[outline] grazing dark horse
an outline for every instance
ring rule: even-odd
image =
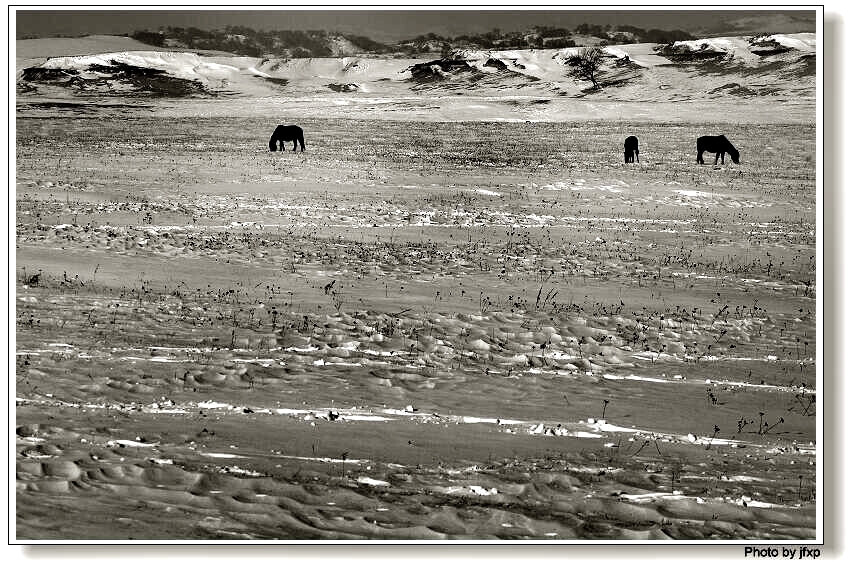
[[[278,125],[275,129],[270,139],[269,144],[270,151],[276,151],[278,142],[280,151],[285,151],[284,141],[293,141],[293,151],[296,151],[298,142],[303,152],[305,148],[303,130],[299,127],[295,125]]]
[[[724,159],[725,153],[728,153],[734,163],[739,163],[739,152],[727,139],[723,134],[719,136],[702,136],[697,139],[697,163],[704,164],[703,155],[704,151],[715,153],[715,160],[714,165],[721,157],[721,163],[724,164]]]
[[[638,140],[636,136],[630,136],[625,139],[624,144],[624,159],[625,163],[633,163],[634,161],[639,162]]]

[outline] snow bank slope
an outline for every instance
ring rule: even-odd
[[[100,67],[107,68],[123,64],[140,68],[160,70],[174,77],[190,80],[197,80],[210,84],[239,74],[243,71],[239,65],[219,63],[192,53],[159,52],[142,51],[138,52],[122,52],[70,57],[55,57],[44,62],[41,67],[48,69],[76,70],[81,76],[104,76],[106,70],[91,70]],[[240,64],[242,58],[235,58],[234,63]]]

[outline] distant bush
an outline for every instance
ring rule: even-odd
[[[293,48],[291,54],[293,58],[312,58],[313,56],[312,52],[306,49],[301,47]]]
[[[161,47],[165,46],[166,37],[162,32],[136,31],[131,34],[132,38],[140,42],[150,45]]]
[[[658,29],[654,29],[648,30],[628,25],[622,25],[617,27],[617,31],[630,33],[636,36],[641,43],[671,43],[675,41],[684,41],[697,39],[693,35],[681,30],[674,30],[666,31]]]
[[[569,35],[571,33],[568,29],[559,27],[545,26],[534,26],[533,31],[537,33],[542,37],[561,37]]]
[[[604,39],[608,39],[609,37],[607,29],[603,26],[595,24],[587,24],[585,23],[578,26],[575,30],[578,33],[582,35],[588,35]]]
[[[309,52],[309,56],[324,57],[331,56],[333,52],[327,42],[328,34],[323,31],[310,31],[287,30],[283,31],[270,32],[272,36],[279,40],[280,46],[284,48],[298,48]]]
[[[696,39],[694,36],[681,30],[673,30],[667,31],[656,29],[648,30],[645,36],[646,42],[655,43],[671,43],[677,41],[687,41]]]
[[[551,48],[558,49],[570,47],[576,47],[576,41],[572,39],[566,38],[551,38],[543,40],[543,48]]]
[[[389,51],[390,49],[387,45],[377,42],[367,37],[357,35],[345,34],[344,37],[353,44],[360,49],[367,52],[381,53]]]

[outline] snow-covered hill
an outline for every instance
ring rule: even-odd
[[[167,50],[143,49],[102,51],[97,47],[117,45],[113,40],[76,41],[75,49],[87,46],[91,52],[38,58],[35,54],[58,51],[57,40],[18,41],[17,76],[18,103],[70,98],[79,101],[108,96],[229,99],[322,96],[346,105],[379,98],[452,100],[448,97],[483,99],[485,104],[515,97],[535,100],[542,104],[579,99],[594,102],[700,102],[765,100],[783,105],[814,105],[816,98],[816,41],[813,33],[744,37],[728,37],[676,42],[668,45],[636,44],[605,46],[607,56],[596,78],[601,88],[592,88],[592,82],[574,75],[566,62],[581,48],[494,51],[460,50],[441,60],[349,56],[326,58],[266,59],[215,53],[196,53]],[[526,116],[539,119],[534,108]]]

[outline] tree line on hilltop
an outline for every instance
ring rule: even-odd
[[[575,47],[579,45],[596,45],[642,43],[670,43],[676,41],[695,39],[692,35],[681,30],[644,29],[628,25],[606,26],[583,23],[572,30],[560,27],[538,26],[524,32],[516,31],[504,32],[496,28],[484,33],[447,37],[432,32],[394,43],[386,44],[361,35],[314,30],[295,30],[261,31],[242,26],[230,26],[220,30],[205,30],[197,28],[167,27],[156,31],[142,30],[133,32],[130,36],[138,41],[154,46],[223,51],[250,57],[289,57],[296,58],[341,56],[343,42],[351,50],[365,54],[389,54],[406,56],[422,53],[448,53],[455,49],[530,49]]]

